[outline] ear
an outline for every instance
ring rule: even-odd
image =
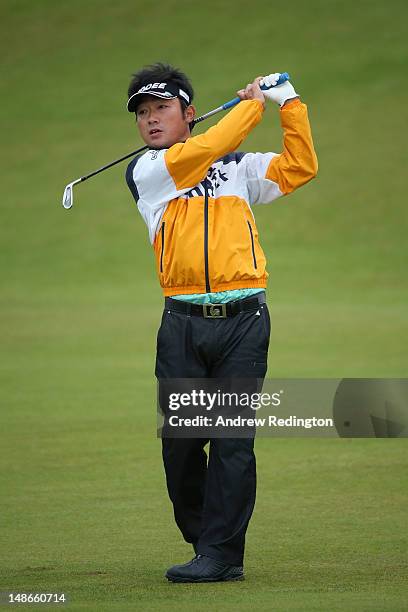
[[[192,123],[196,114],[196,110],[194,106],[192,105],[188,105],[184,111],[184,116],[185,120],[189,123]]]

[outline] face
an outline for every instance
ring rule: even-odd
[[[145,143],[152,148],[168,148],[176,143],[185,141],[190,135],[188,124],[193,120],[195,112],[194,107],[190,105],[183,112],[179,98],[163,99],[153,96],[146,95],[142,97],[136,112],[136,119],[140,134]]]

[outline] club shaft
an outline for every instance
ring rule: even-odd
[[[81,177],[80,181],[82,182],[115,165],[141,152],[149,148],[148,147],[147,145],[134,151],[98,169],[82,177]]]
[[[194,124],[198,123],[217,113],[222,111],[223,109],[224,111],[224,106],[221,106],[208,112],[194,120]]]

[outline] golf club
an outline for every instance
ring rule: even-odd
[[[149,148],[150,146],[146,145],[130,153],[84,176],[69,183],[65,188],[62,201],[63,208],[68,209],[72,208],[74,200],[74,185],[84,181],[121,162]],[[193,121],[193,126],[198,123],[224,110],[231,108],[236,105],[242,100],[238,97],[237,97],[199,117]],[[280,74],[280,76],[277,82],[273,87],[280,85],[290,79],[289,73],[285,72]],[[260,89],[265,90],[270,89],[263,84]]]

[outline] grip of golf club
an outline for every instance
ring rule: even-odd
[[[227,102],[222,106],[223,110],[226,110],[238,104],[241,100],[239,97],[237,97]],[[286,81],[290,79],[289,73],[285,72],[281,73],[279,78],[277,82],[273,87],[280,85]],[[262,87],[261,85],[261,90],[265,90],[270,89],[270,88],[264,85]]]

